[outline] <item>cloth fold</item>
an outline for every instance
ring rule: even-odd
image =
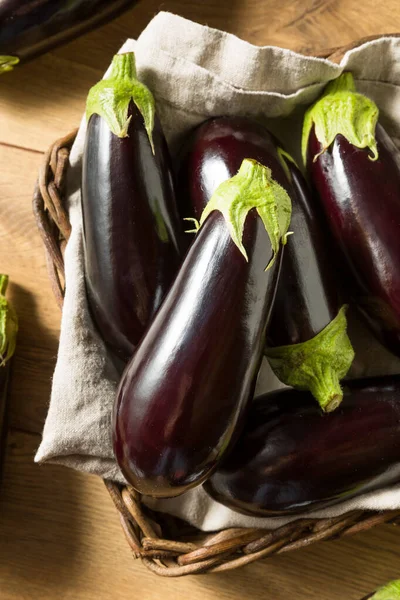
[[[300,131],[305,108],[316,99],[326,83],[348,70],[353,72],[358,90],[372,97],[379,104],[383,123],[400,147],[400,39],[389,37],[367,43],[347,53],[339,65],[320,58],[306,57],[291,51],[271,46],[256,47],[232,35],[194,23],[173,14],[161,12],[151,22],[136,41],[128,39],[120,51],[135,51],[139,78],[152,90],[156,100],[158,113],[173,154],[177,151],[188,131],[209,117],[221,115],[247,115],[261,119],[282,141],[290,152],[300,160]],[[82,222],[80,199],[81,162],[86,126],[84,119],[71,152],[67,182],[68,204],[72,233],[65,254],[66,290],[57,363],[54,375],[50,405],[41,443],[35,458],[38,463],[53,462],[121,482],[125,480],[112,456],[111,417],[118,376],[112,361],[90,318],[86,299],[83,271]],[[297,517],[260,519],[244,516],[222,506],[210,498],[201,487],[170,501],[145,499],[152,508],[178,516],[206,531],[238,526],[275,528]],[[356,319],[350,325],[357,353],[351,375],[360,376],[400,372],[400,362],[378,344]],[[360,497],[308,515],[318,517],[334,516],[356,508],[378,510],[400,508],[400,485],[376,492],[369,492]],[[258,394],[281,386],[264,360],[257,385]]]

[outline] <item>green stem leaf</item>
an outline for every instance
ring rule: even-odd
[[[4,366],[14,353],[16,344],[16,339],[18,328],[18,321],[15,311],[12,306],[7,300],[5,296],[8,284],[8,276],[6,275],[0,274],[0,367]]]
[[[185,233],[193,233],[197,234],[198,230],[200,229],[200,225],[196,218],[187,217],[189,218],[183,218],[184,221],[189,221],[193,223],[193,229],[185,230]]]
[[[14,67],[18,64],[19,64],[20,60],[18,57],[14,56],[0,55],[0,74],[12,71]]]
[[[111,131],[120,138],[127,137],[130,120],[128,116],[129,105],[132,100],[143,117],[146,130],[151,146],[153,154],[155,153],[153,141],[153,135],[155,112],[155,103],[153,95],[147,87],[137,79],[135,56],[132,51],[131,53],[114,55],[109,76],[92,87],[87,98],[86,115],[88,121],[93,114],[97,114],[105,119]]]
[[[0,274],[0,296],[5,296],[7,290],[9,279],[8,275]]]
[[[328,84],[321,98],[307,110],[304,119],[302,139],[302,155],[306,164],[308,140],[312,127],[315,126],[315,134],[322,147],[321,152],[314,157],[314,161],[329,148],[338,134],[342,135],[354,146],[361,149],[366,147],[371,151],[370,160],[378,160],[378,153],[375,135],[376,126],[379,115],[378,107],[372,100],[361,94],[356,92],[354,81],[352,74],[347,72]]]
[[[371,596],[370,595],[371,600],[400,600],[400,580],[395,580],[380,588]]]
[[[205,207],[200,219],[200,229],[211,212],[217,210],[223,215],[232,239],[244,257],[248,261],[247,253],[242,241],[245,221],[249,211],[255,208],[263,223],[271,241],[272,257],[266,268],[270,268],[274,262],[280,246],[285,244],[291,217],[291,200],[286,190],[273,179],[271,170],[252,159],[244,159],[238,173],[230,179],[220,184]]]
[[[344,396],[339,382],[347,373],[354,358],[354,351],[347,333],[346,304],[339,311],[337,316],[318,334],[306,342],[267,349],[266,355],[275,374],[284,384],[303,390],[310,390],[323,410],[329,412],[338,407]]]

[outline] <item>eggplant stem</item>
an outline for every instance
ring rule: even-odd
[[[378,106],[369,98],[356,92],[353,76],[350,72],[345,72],[335,80],[330,82],[322,95],[306,112],[304,119],[302,138],[302,154],[304,163],[306,165],[308,142],[313,126],[316,137],[322,148],[312,159],[314,163],[331,145],[339,134],[343,136],[355,147],[361,149],[367,148],[371,153],[370,160],[378,160],[378,152],[375,132],[379,114]]]
[[[291,200],[286,190],[273,179],[271,169],[252,159],[244,159],[239,170],[236,175],[220,184],[205,207],[200,219],[200,227],[203,225],[210,213],[216,210],[222,213],[229,231],[231,238],[244,257],[247,262],[249,257],[243,244],[244,225],[248,214],[254,207],[263,223],[271,243],[272,255],[265,270],[271,268],[275,261],[281,246],[285,244],[292,211]]]
[[[14,56],[0,55],[0,74],[1,74],[12,71],[17,64],[19,64],[20,60],[18,57]]]
[[[4,274],[0,274],[0,367],[4,367],[15,351],[16,339],[18,328],[18,321],[15,311],[10,303],[6,299],[5,294],[8,284],[9,277]]]
[[[396,580],[387,584],[380,588],[373,594],[367,597],[371,600],[400,600],[400,580]]]
[[[343,397],[340,381],[347,373],[354,358],[354,351],[347,333],[346,304],[339,311],[337,316],[321,331],[311,339],[301,343],[276,347],[267,349],[265,353],[272,369],[278,378],[287,385],[303,390],[309,390],[314,396],[324,412],[331,412],[339,406]]]
[[[9,279],[8,275],[2,274],[0,274],[0,296],[5,296],[6,291],[8,286]]]
[[[333,412],[340,404],[342,400],[343,396],[343,394],[335,394],[325,407],[325,411],[328,412]]]
[[[132,52],[114,55],[110,70],[106,77],[91,88],[88,95],[86,109],[87,122],[94,113],[105,119],[112,133],[121,138],[128,137],[128,130],[131,118],[128,114],[130,103],[133,102],[142,116],[153,155],[156,154],[153,139],[153,133],[155,118],[155,100],[149,89],[137,79],[135,54]]]

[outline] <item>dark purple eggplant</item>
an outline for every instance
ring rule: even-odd
[[[248,414],[245,427],[235,446],[206,485],[207,491],[220,502],[240,512],[262,516],[283,514],[321,508],[368,491],[399,482],[400,478],[400,375],[346,382],[343,401],[337,411],[322,415],[310,393],[291,389],[275,391],[256,399]]]
[[[171,284],[180,263],[179,237],[180,233],[169,152],[160,124],[154,113],[154,101],[149,90],[136,79],[133,53],[114,56],[110,77],[96,85],[89,94],[87,115],[89,119],[83,159],[82,202],[84,229],[85,275],[90,309],[101,336],[112,350],[125,361],[129,359]],[[121,113],[121,94],[124,94],[125,103]],[[112,93],[118,101],[114,106]]]
[[[320,208],[312,195],[302,174],[296,164],[289,158],[283,156],[289,172],[295,194],[292,206],[291,228],[295,232],[286,248],[274,307],[268,332],[268,340],[273,346],[292,345],[299,344],[312,338],[329,324],[337,315],[342,305],[340,294],[335,276],[335,270],[332,266],[332,250],[330,242],[330,234]]]
[[[18,330],[18,320],[14,309],[5,296],[8,285],[8,276],[0,273],[0,480],[5,448],[6,430],[7,392],[10,370],[10,362],[15,350],[17,332]]]
[[[111,20],[130,7],[137,3],[133,0],[1,0],[0,5],[0,73],[12,70],[14,66],[20,62],[31,59],[71,40]]]
[[[130,484],[141,493],[156,497],[176,496],[204,481],[215,468],[242,422],[246,406],[252,393],[265,342],[265,332],[275,292],[284,241],[290,218],[290,197],[278,181],[288,184],[283,168],[277,164],[273,179],[269,168],[253,160],[243,160],[239,173],[219,186],[202,213],[199,230],[170,291],[124,372],[117,396],[114,413],[114,452],[123,473]],[[270,160],[275,164],[276,158],[272,153]]]
[[[293,200],[291,228],[294,233],[289,239],[286,247],[275,301],[267,334],[268,347],[266,353],[272,368],[279,379],[287,385],[312,392],[323,410],[329,412],[337,408],[343,397],[340,382],[346,375],[354,358],[354,352],[347,332],[346,305],[342,305],[330,236],[325,220],[298,167],[286,153],[282,153],[282,159],[286,163],[295,193]]]
[[[281,277],[268,331],[269,345],[280,346],[266,349],[270,362],[278,377],[287,384],[312,390],[321,407],[328,411],[337,407],[342,397],[339,380],[346,375],[354,355],[346,330],[345,308],[341,306],[329,244],[329,232],[324,231],[323,215],[319,214],[302,175],[294,162],[268,130],[258,122],[244,117],[222,117],[209,120],[195,130],[181,152],[179,174],[178,205],[181,216],[199,218],[207,203],[219,184],[236,173],[243,157],[254,159],[271,167],[273,173],[283,166],[290,180],[293,191],[293,207],[291,227],[295,234],[289,237],[284,256]]]
[[[244,158],[248,158],[270,167],[273,173],[278,172],[281,184],[288,186],[288,179],[282,171],[282,164],[277,141],[265,127],[255,120],[244,117],[216,117],[208,120],[195,129],[187,139],[180,153],[179,165],[177,181],[179,185],[178,196],[178,207],[181,217],[193,217],[199,221],[205,207],[220,184],[235,175],[238,171]]]
[[[351,73],[347,73],[328,85],[322,98],[313,105],[306,114],[303,134],[303,153],[312,182],[316,189],[334,237],[351,274],[353,299],[374,332],[391,351],[400,356],[400,168],[396,156],[397,151],[393,143],[382,127],[377,123],[378,109],[374,102],[355,91],[354,82]]]

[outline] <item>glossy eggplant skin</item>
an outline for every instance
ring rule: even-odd
[[[400,376],[385,377],[346,382],[344,399],[337,411],[322,415],[309,392],[301,392],[289,388],[269,393],[256,399],[249,412],[245,427],[236,445],[206,485],[206,489],[215,499],[239,512],[263,516],[283,514],[321,508],[373,489],[398,482],[400,478]]]
[[[22,61],[28,60],[45,52],[107,22],[135,4],[135,0],[73,0],[1,0],[0,5],[0,56],[16,56]]]
[[[337,135],[332,145],[314,161],[314,156],[323,150],[312,128],[309,138],[307,152],[307,164],[311,179],[317,191],[331,230],[353,278],[352,294],[357,305],[378,337],[395,354],[400,356],[400,168],[395,157],[397,151],[392,141],[381,126],[377,124],[376,137],[379,156],[376,161],[369,160],[370,150],[356,148],[342,135]]]
[[[271,253],[271,243],[261,220],[253,208],[246,218],[243,239],[249,258],[248,263],[232,240],[222,214],[216,211],[211,213],[198,233],[169,293],[126,369],[119,388],[114,413],[114,453],[126,479],[141,493],[156,497],[176,496],[204,481],[211,473],[240,429],[248,402],[252,396],[265,342],[265,333],[275,293],[282,255],[282,248],[273,266],[265,272]],[[203,129],[215,131],[215,138],[210,132],[203,142],[200,131],[201,149],[197,166],[186,160],[187,174],[180,170],[180,183],[191,182],[190,193],[199,200],[197,216],[220,183],[237,173],[244,158],[254,158],[271,168],[275,179],[289,191],[290,185],[278,157],[276,147],[268,132],[260,134],[260,125],[239,119],[220,119],[208,122]],[[249,142],[236,149],[232,137],[232,124],[250,126],[249,136],[262,146],[258,153],[249,153]],[[196,204],[196,198],[188,198],[188,208]],[[226,146],[218,139],[219,134],[226,137]]]
[[[199,220],[204,209],[212,195],[221,183],[237,173],[244,158],[252,159],[271,168],[274,177],[276,172],[278,182],[287,187],[287,179],[282,171],[282,167],[277,152],[277,141],[266,128],[254,120],[244,117],[217,117],[208,120],[194,130],[186,142],[180,153],[180,157],[177,180],[178,184],[177,193],[179,214],[182,218],[193,217]]]
[[[217,211],[210,214],[197,234],[171,289],[124,372],[117,396],[114,414],[114,452],[123,473],[131,485],[141,493],[155,497],[176,496],[204,481],[215,468],[242,424],[247,404],[252,396],[265,342],[265,333],[276,288],[282,253],[282,248],[273,266],[265,272],[271,253],[271,244],[263,223],[253,208],[245,220],[243,240],[249,258],[247,262],[231,238],[223,216]],[[290,188],[283,169],[276,159],[276,149],[272,146],[267,161],[274,164],[274,178]],[[248,156],[245,151],[242,160]]]
[[[90,309],[100,334],[109,347],[122,359],[126,361],[131,357],[136,346],[161,303],[172,282],[180,263],[180,226],[177,214],[173,179],[168,148],[160,125],[156,117],[153,135],[155,151],[153,155],[142,117],[135,105],[131,103],[129,109],[131,119],[127,137],[119,138],[111,132],[105,120],[95,114],[89,120],[83,159],[82,190],[82,201],[84,232],[85,277]]]
[[[291,229],[295,234],[289,237],[285,250],[276,297],[267,334],[268,344],[272,346],[300,343],[308,340],[318,333],[336,317],[341,306],[340,297],[334,275],[335,269],[332,265],[332,258],[330,234],[318,203],[312,195],[302,174],[295,163],[282,156],[289,172],[293,191]],[[243,156],[262,162],[267,160],[272,168],[277,166],[270,163],[272,153],[277,157],[276,152],[279,142],[259,123],[244,117],[219,117],[207,121],[195,130],[182,150],[178,175],[178,205],[181,216],[199,219],[204,208],[213,193],[220,183],[235,174],[239,168]]]
[[[274,346],[302,343],[314,337],[336,317],[342,305],[336,274],[334,255],[331,243],[331,235],[318,203],[312,194],[299,168],[291,161],[283,158],[289,170],[293,187],[295,193],[292,205],[292,216],[290,229],[295,233],[289,239],[285,250],[276,297],[267,334],[268,344]]]

